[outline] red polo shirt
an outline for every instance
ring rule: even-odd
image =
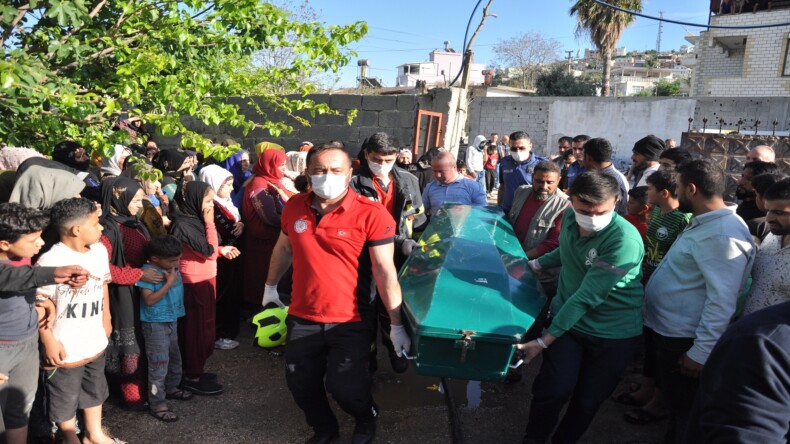
[[[350,190],[337,208],[321,217],[316,224],[316,210],[311,207],[313,193],[305,193],[293,196],[284,207],[281,219],[282,230],[289,238],[293,253],[293,279],[292,300],[289,310],[290,315],[320,323],[335,323],[361,321],[356,291],[360,256],[364,248],[394,242],[395,221],[380,203],[372,201]]]

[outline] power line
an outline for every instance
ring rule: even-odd
[[[736,26],[714,25],[693,23],[661,18],[661,17],[650,16],[639,12],[623,8],[605,2],[601,0],[591,0],[600,5],[622,12],[648,19],[668,23],[696,27],[719,29],[755,29],[790,26],[790,22],[777,23],[760,25]]]

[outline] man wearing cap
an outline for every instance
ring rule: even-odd
[[[628,176],[630,188],[642,186],[647,186],[646,179],[654,172],[658,170],[660,166],[659,159],[660,154],[666,149],[664,141],[653,135],[649,135],[636,142],[633,148],[631,157],[633,164]]]

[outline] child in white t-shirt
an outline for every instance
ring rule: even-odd
[[[77,409],[83,409],[85,418],[85,440],[94,443],[113,443],[113,439],[104,434],[101,424],[102,404],[109,394],[104,373],[105,358],[104,353],[111,330],[108,291],[110,276],[108,253],[105,247],[99,242],[102,230],[99,220],[99,208],[92,202],[83,198],[64,199],[55,204],[51,211],[51,223],[60,233],[60,241],[39,259],[38,266],[56,266],[64,264],[77,264],[89,271],[88,282],[81,288],[75,289],[65,284],[49,285],[38,289],[37,294],[52,300],[56,307],[56,317],[51,329],[46,327],[38,329],[44,349],[46,365],[53,367],[47,375],[49,419],[58,425],[67,444],[80,444],[75,428]]]

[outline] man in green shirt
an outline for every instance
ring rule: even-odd
[[[560,235],[559,248],[529,263],[533,270],[562,266],[557,293],[552,304],[553,319],[542,337],[519,346],[527,363],[545,349],[542,366],[533,386],[533,396],[524,443],[547,442],[555,429],[553,442],[577,442],[585,432],[601,404],[615,389],[625,368],[632,361],[642,330],[641,306],[644,294],[641,282],[644,245],[637,229],[614,211],[619,193],[617,179],[599,172],[586,172],[576,178],[570,189],[572,208],[566,210]],[[571,400],[560,425],[556,428],[563,406]]]

